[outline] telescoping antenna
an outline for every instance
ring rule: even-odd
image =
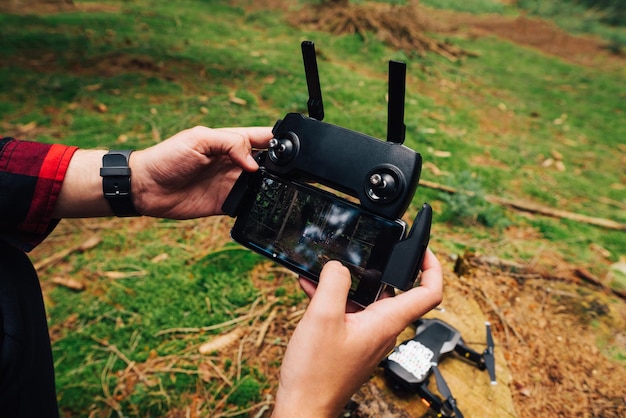
[[[389,61],[388,88],[388,113],[387,136],[387,141],[402,144],[405,139],[405,134],[406,128],[404,122],[406,71],[406,65],[403,61]]]
[[[309,97],[307,104],[309,116],[317,120],[322,121],[324,117],[324,111],[319,76],[316,58],[315,47],[313,41],[303,41],[301,46]]]

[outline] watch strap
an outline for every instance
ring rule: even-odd
[[[114,214],[119,217],[140,216],[133,204],[131,190],[131,170],[129,166],[129,158],[133,150],[112,150],[103,156],[102,161],[102,166],[100,170],[100,174],[102,178],[103,193],[109,204]]]

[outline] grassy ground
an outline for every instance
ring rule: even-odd
[[[626,141],[624,69],[601,55],[592,66],[582,66],[493,37],[451,36],[450,41],[479,55],[454,63],[434,55],[419,56],[389,49],[374,37],[363,39],[355,35],[336,36],[311,28],[290,26],[287,11],[251,9],[224,1],[79,1],[82,11],[44,16],[1,16],[0,55],[0,118],[3,132],[18,137],[90,147],[146,147],[190,126],[270,125],[287,112],[306,110],[306,90],[299,51],[299,42],[309,38],[317,42],[327,121],[383,138],[386,125],[386,61],[403,58],[408,63],[407,145],[422,153],[425,164],[422,178],[464,190],[530,201],[551,207],[626,223]],[[231,375],[206,380],[197,366],[197,347],[218,330],[163,334],[164,329],[211,327],[255,310],[249,306],[276,303],[286,313],[298,308],[304,298],[294,287],[270,280],[284,273],[269,273],[271,292],[255,286],[260,258],[228,244],[229,219],[180,222],[145,220],[66,221],[33,256],[39,262],[60,249],[79,245],[86,236],[96,235],[101,241],[93,250],[77,252],[40,270],[46,278],[75,277],[87,287],[78,293],[44,281],[53,338],[61,408],[69,416],[86,416],[175,414],[192,405],[199,411],[236,411],[264,400],[269,373],[275,373],[277,364],[265,368],[249,359],[213,357]],[[422,186],[417,192],[409,217],[424,200],[432,203],[436,213],[431,244],[442,253],[482,252],[526,263],[544,262],[551,269],[566,263],[586,269],[608,283],[610,266],[626,256],[624,233],[565,220],[520,214],[457,194],[452,196]],[[483,2],[480,12],[514,13],[495,2]],[[140,363],[142,373],[127,374]],[[197,402],[204,393],[211,401]],[[174,353],[178,358],[163,366]],[[273,343],[284,347],[285,339]]]

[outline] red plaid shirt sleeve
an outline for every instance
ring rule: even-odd
[[[77,148],[58,144],[47,144],[18,140],[11,138],[2,138],[0,142],[0,239],[27,251],[29,251],[42,241],[60,221],[52,216],[69,163]]]

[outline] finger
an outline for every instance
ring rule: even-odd
[[[251,127],[249,128],[228,128],[220,129],[219,133],[229,137],[225,144],[228,148],[228,154],[231,159],[243,169],[249,171],[257,171],[258,165],[251,154],[252,148],[266,148],[269,141],[273,136],[270,127]]]
[[[306,295],[311,299],[315,293],[317,288],[316,283],[303,277],[299,277],[299,282],[300,286]],[[346,306],[345,313],[352,313],[361,311],[363,308],[354,302],[348,299]]]
[[[305,293],[309,298],[313,298],[312,297],[315,292],[317,287],[316,284],[312,281],[303,277],[299,277],[298,281],[300,286]]]
[[[309,308],[318,315],[322,315],[329,318],[343,317],[345,313],[346,304],[351,283],[350,271],[338,261],[329,261],[323,268],[320,274],[319,282],[311,300]]]
[[[428,248],[423,263],[423,269],[420,286],[414,288],[408,291],[395,296],[395,297],[377,301],[371,307],[388,318],[392,318],[393,323],[389,323],[398,333],[408,325],[435,307],[441,302],[443,281],[442,269],[441,265],[434,254]]]
[[[424,260],[420,286],[419,286],[397,296],[396,297],[398,315],[407,324],[414,321],[438,305],[442,301],[443,283],[443,275],[441,265],[435,255],[428,248]]]
[[[422,274],[420,282],[420,287],[424,287],[436,293],[442,293],[443,281],[443,276],[442,267],[437,258],[431,250],[427,247],[422,266]]]
[[[242,168],[248,171],[254,171],[258,169],[258,165],[251,155],[252,148],[266,148],[269,141],[273,136],[270,127],[257,127],[223,128],[213,129],[202,126],[197,126],[181,132],[176,135],[190,141],[190,146],[200,154],[208,157],[222,155],[228,155],[233,162]]]
[[[271,127],[237,127],[233,128],[220,128],[216,130],[223,131],[228,131],[242,136],[247,139],[251,146],[256,149],[266,149],[268,146],[269,140],[273,138],[272,129]]]

